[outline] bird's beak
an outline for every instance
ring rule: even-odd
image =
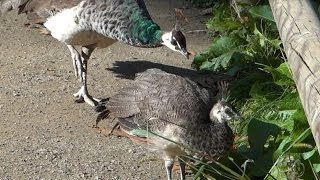
[[[244,120],[242,116],[241,117],[240,113],[236,113],[236,116],[235,114],[234,119],[242,121],[243,120]]]
[[[186,48],[182,48],[180,51],[180,53],[186,57],[188,60],[189,58],[190,53],[188,52]]]

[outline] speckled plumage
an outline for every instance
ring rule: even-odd
[[[107,114],[111,117],[117,117],[123,130],[132,135],[132,130],[137,129],[141,129],[148,130],[165,137],[178,142],[187,147],[191,147],[201,154],[208,157],[215,158],[223,154],[231,147],[233,140],[233,133],[229,126],[225,123],[212,122],[209,118],[209,113],[213,106],[217,101],[216,94],[212,94],[206,89],[194,82],[186,78],[167,73],[157,69],[150,69],[137,76],[132,86],[121,90],[116,96],[111,97],[107,105]],[[163,141],[158,146],[163,147]]]
[[[26,13],[29,20],[30,24],[37,23],[43,24],[53,37],[67,45],[71,54],[76,77],[80,79],[82,86],[78,92],[73,95],[76,97],[76,102],[86,102],[92,106],[98,107],[102,107],[100,101],[89,95],[87,88],[87,63],[93,51],[97,48],[105,48],[118,41],[134,46],[152,48],[164,45],[172,50],[180,53],[189,58],[189,53],[187,50],[185,37],[179,30],[165,31],[160,30],[160,28],[151,18],[143,0],[4,0],[0,2],[0,9],[2,13],[14,9],[19,9],[19,13]],[[81,52],[79,52],[74,46],[81,46]]]
[[[141,0],[89,0],[83,1],[75,8],[75,15],[74,20],[76,23],[80,32],[83,31],[92,31],[104,36],[135,46],[144,47],[154,47],[161,46],[161,31],[159,26],[153,22],[149,14],[143,1]]]
[[[13,8],[19,7],[19,11],[22,13],[27,13],[29,19],[37,23],[46,23],[48,17],[50,22],[50,16],[55,15],[59,13],[63,13],[64,10],[72,8],[75,12],[71,18],[77,24],[78,32],[84,33],[85,32],[95,32],[100,35],[114,39],[134,46],[145,47],[156,47],[161,46],[161,31],[159,26],[153,22],[147,10],[143,0],[82,0],[84,1],[76,0],[69,1],[55,0],[24,0],[20,1],[8,0],[1,3],[2,11],[7,11]],[[55,27],[47,26],[49,30],[55,33],[58,24],[55,23]],[[67,42],[72,42],[72,40],[58,39]],[[82,41],[82,45],[90,45],[91,41],[86,44]],[[65,34],[64,36],[68,36],[69,38],[73,38],[72,35]],[[63,20],[68,21],[65,16]]]
[[[227,92],[227,83],[218,84],[219,93],[212,93],[208,89],[204,88],[198,83],[186,78],[164,72],[158,69],[150,69],[142,73],[138,74],[135,80],[131,86],[123,89],[118,93],[110,98],[107,104],[107,109],[97,117],[97,125],[101,119],[109,117],[118,119],[120,130],[126,134],[132,139],[140,138],[149,143],[149,148],[158,151],[163,154],[167,170],[168,180],[172,179],[171,169],[176,156],[184,159],[186,155],[204,157],[213,160],[225,154],[232,146],[234,134],[227,123],[228,120],[240,117],[235,109],[220,96]],[[180,160],[181,179],[185,179],[185,163]]]

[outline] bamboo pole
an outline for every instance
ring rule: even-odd
[[[312,4],[311,0],[269,0],[270,5],[273,12],[273,15],[279,31],[284,46],[284,50],[288,59],[288,63],[292,72],[299,94],[305,112],[319,152],[320,152],[320,24],[319,19]]]

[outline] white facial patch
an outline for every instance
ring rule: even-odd
[[[168,47],[169,48],[174,51],[178,51],[172,43],[171,45],[172,32],[167,32],[163,34],[162,37],[161,36],[163,42],[160,44],[164,44],[163,45]]]
[[[212,109],[210,112],[210,117],[211,119],[215,119],[218,120],[219,123],[223,123],[222,117],[223,119],[222,114],[222,112],[221,111],[216,109]]]

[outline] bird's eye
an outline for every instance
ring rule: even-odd
[[[218,110],[217,113],[221,113],[221,110]]]
[[[172,45],[177,46],[177,41],[172,39],[171,42]]]

